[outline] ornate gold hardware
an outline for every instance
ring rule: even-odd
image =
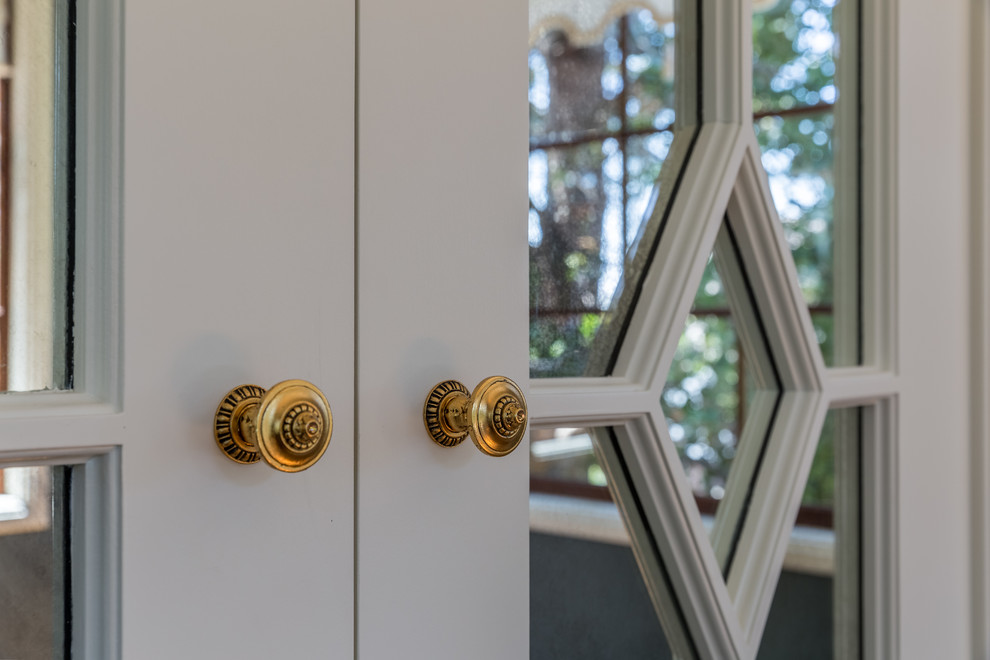
[[[255,385],[242,385],[228,392],[216,410],[214,434],[217,444],[227,457],[238,463],[251,464],[263,459],[275,469],[286,472],[298,472],[311,466],[322,456],[329,444],[332,431],[332,414],[327,400],[316,386],[304,380],[289,380],[277,384],[267,391]]]
[[[494,376],[482,380],[470,395],[466,387],[459,381],[449,380],[441,382],[432,389],[424,404],[424,421],[428,432],[434,442],[445,447],[457,447],[469,434],[475,445],[484,453],[493,456],[505,456],[514,450],[521,441],[527,427],[527,408],[524,396],[516,383],[506,377]]]

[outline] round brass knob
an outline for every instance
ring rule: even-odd
[[[522,440],[527,424],[527,408],[525,398],[517,384],[507,377],[495,376],[482,380],[470,395],[466,387],[460,381],[448,380],[437,384],[431,391],[424,404],[424,421],[428,432],[434,442],[445,447],[457,447],[469,434],[475,445],[484,453],[493,456],[505,456],[514,450]]]
[[[332,414],[326,398],[316,386],[304,380],[289,380],[277,384],[268,390],[254,385],[242,385],[228,392],[219,405],[215,415],[214,437],[219,447],[229,459],[242,464],[255,463],[262,459],[275,469],[286,472],[297,472],[312,466],[328,448],[332,432]]]

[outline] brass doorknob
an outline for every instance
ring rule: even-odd
[[[447,447],[458,446],[469,434],[475,445],[484,453],[493,456],[505,456],[514,450],[521,441],[527,427],[527,408],[525,398],[516,383],[506,377],[494,376],[482,380],[470,395],[466,387],[460,381],[446,380],[436,385],[431,391],[424,404],[424,421],[428,432],[435,443]]]
[[[268,390],[254,385],[242,385],[228,392],[216,410],[214,433],[217,444],[227,457],[238,463],[251,464],[263,459],[275,469],[286,472],[298,472],[311,466],[323,455],[329,444],[332,431],[332,414],[326,398],[316,386],[304,380],[289,380],[277,384]]]

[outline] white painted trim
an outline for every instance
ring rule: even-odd
[[[900,658],[899,503],[897,396],[901,386],[898,376],[899,339],[897,301],[899,297],[897,209],[898,154],[899,0],[860,0],[861,134],[862,245],[863,345],[864,369],[857,384],[854,370],[830,370],[826,388],[832,406],[875,404],[864,410],[862,469],[866,477],[860,494],[863,504],[862,541],[862,649],[865,658]]]
[[[123,275],[121,241],[123,166],[123,71],[124,25],[122,0],[87,0],[77,5],[76,107],[77,111],[76,146],[76,210],[75,349],[74,390],[106,402],[119,411],[123,405],[121,380],[123,347],[121,300]]]
[[[644,580],[668,637],[676,637],[679,624],[683,619],[699,658],[718,658],[728,660],[748,657],[746,649],[740,646],[743,636],[724,580],[682,469],[676,449],[668,436],[659,403],[655,412],[623,427],[614,427],[615,443],[597,442],[596,446],[623,519],[630,532],[633,550],[644,576]],[[677,655],[689,655],[679,649],[672,639],[671,647]],[[647,504],[639,511],[632,506],[637,501]],[[680,617],[671,616],[670,609],[679,609]],[[668,602],[675,595],[676,601]]]
[[[862,598],[863,514],[862,457],[870,440],[865,438],[864,411],[860,408],[833,410],[833,425],[831,436],[834,457],[832,462],[834,479],[833,504],[833,529],[836,539],[834,560],[836,569],[832,593],[833,646],[836,657],[859,657],[862,637]]]
[[[624,378],[599,378],[531,379],[528,397],[529,410],[533,425],[552,427],[564,425],[573,426],[600,426],[607,424],[623,423],[644,413],[655,405],[656,397],[651,391]]]
[[[860,289],[861,269],[860,265],[862,224],[860,174],[862,162],[860,155],[861,138],[860,71],[859,43],[860,23],[859,0],[846,0],[833,7],[833,32],[838,35],[835,80],[839,93],[833,108],[834,129],[832,134],[834,190],[832,221],[832,276],[833,300],[832,365],[847,366],[860,364],[862,315]]]
[[[753,289],[752,293],[767,336],[767,340],[780,374],[782,388],[793,391],[821,391],[824,365],[808,310],[798,284],[796,268],[772,199],[755,135],[747,124],[743,131],[746,148],[726,209],[726,215],[736,237],[741,258]]]
[[[972,560],[973,582],[972,607],[973,651],[975,657],[990,657],[990,524],[990,393],[990,189],[990,127],[987,120],[990,115],[990,7],[986,1],[971,2],[973,15],[972,26],[973,53],[970,60],[973,66],[971,119],[972,147],[971,181],[973,229],[972,252],[972,342],[973,366],[971,370],[972,460],[973,543]]]
[[[74,470],[73,532],[75,536],[72,547],[74,566],[72,587],[73,591],[72,656],[87,660],[119,660],[121,656],[121,582],[122,566],[121,545],[122,533],[121,516],[123,504],[121,489],[121,448],[115,447],[93,456]]]
[[[900,500],[898,470],[898,403],[896,398],[891,398],[872,407],[863,409],[861,455],[863,474],[870,477],[863,480],[861,492],[862,510],[861,540],[862,544],[861,591],[863,617],[862,626],[862,647],[865,658],[899,658],[900,620],[899,504]]]
[[[751,94],[752,84],[752,50],[751,9],[750,2],[701,2],[702,56],[701,70],[702,98],[702,122],[707,123],[723,123],[747,126],[751,124],[752,110]]]
[[[900,386],[898,375],[869,367],[852,367],[850,368],[832,368],[827,370],[824,384],[826,396],[833,407],[846,407],[870,405],[896,394]]]
[[[860,55],[861,59],[861,183],[863,194],[860,202],[863,228],[862,243],[863,347],[864,365],[897,372],[898,338],[898,266],[897,201],[898,155],[897,141],[898,129],[897,85],[898,77],[898,0],[858,0],[861,7]]]

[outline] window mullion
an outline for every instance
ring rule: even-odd
[[[751,10],[748,2],[706,3],[701,3],[700,29],[703,33],[699,50],[700,59],[702,122],[737,123],[750,123],[752,114],[752,33]]]

